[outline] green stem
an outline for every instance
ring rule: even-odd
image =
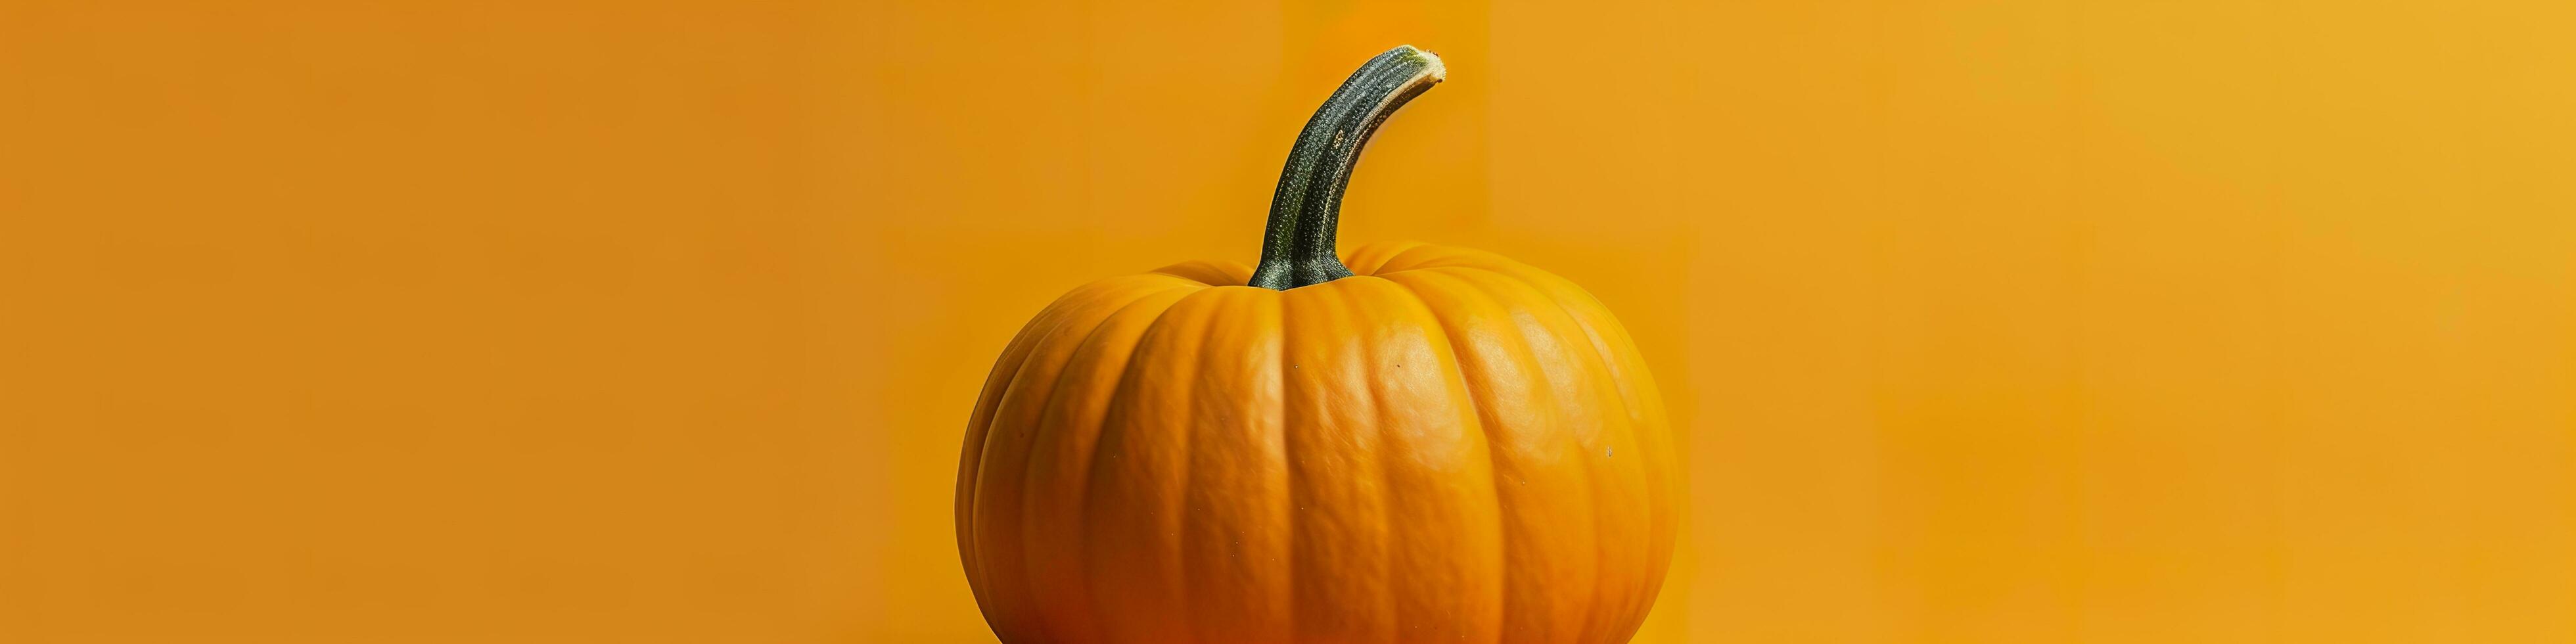
[[[1371,59],[1350,76],[1315,113],[1297,139],[1279,181],[1266,228],[1262,257],[1248,285],[1278,290],[1318,284],[1354,275],[1337,257],[1336,236],[1341,201],[1362,148],[1374,132],[1398,108],[1445,78],[1445,67],[1435,55],[1407,45],[1394,48]]]

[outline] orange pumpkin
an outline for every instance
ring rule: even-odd
[[[1635,632],[1659,591],[1677,527],[1678,470],[1663,403],[1634,343],[1603,305],[1567,280],[1489,253],[1424,245],[1370,245],[1336,258],[1332,237],[1342,189],[1368,135],[1397,107],[1443,77],[1437,57],[1402,46],[1362,66],[1306,127],[1284,173],[1260,267],[1199,261],[1087,284],[1056,300],[1025,327],[996,364],[970,422],[957,487],[958,537],[968,578],[987,620],[1004,642],[1623,642]]]

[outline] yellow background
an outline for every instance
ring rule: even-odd
[[[0,640],[7,642],[989,642],[958,569],[949,512],[960,429],[989,363],[1028,315],[1078,282],[1199,257],[1251,260],[1280,158],[1309,111],[1357,62],[1401,42],[1446,55],[1452,77],[1385,127],[1351,189],[1343,240],[1411,239],[1492,249],[1575,279],[1627,320],[1685,422],[1692,523],[1644,642],[2576,642],[2576,36],[2576,7],[2562,2],[2189,2],[1243,3],[291,3],[15,2],[0,5]]]

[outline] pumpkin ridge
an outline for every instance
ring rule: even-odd
[[[1386,498],[1379,504],[1381,526],[1394,526],[1399,519],[1394,496],[1398,486],[1390,464],[1397,458],[1388,435],[1390,428],[1397,425],[1396,419],[1389,417],[1381,381],[1372,378],[1366,387],[1376,430],[1375,465],[1378,488]],[[1386,585],[1383,597],[1388,605],[1388,613],[1398,621],[1387,626],[1400,632],[1404,617],[1402,597],[1413,589],[1401,587],[1402,577],[1397,569],[1393,546],[1382,543],[1381,571],[1380,575]],[[1335,293],[1341,301],[1339,312],[1344,320],[1365,319],[1351,289],[1344,289]],[[1375,355],[1377,347],[1373,341],[1362,345],[1360,355]],[[1381,538],[1394,539],[1398,536],[1391,530]]]
[[[1181,451],[1184,456],[1178,463],[1182,469],[1178,521],[1184,528],[1175,556],[1177,577],[1182,581],[1181,595],[1186,605],[1185,616],[1193,617],[1206,615],[1213,611],[1200,610],[1208,596],[1194,591],[1190,569],[1191,558],[1188,529],[1192,507],[1192,491],[1201,489],[1199,477],[1205,469],[1196,466],[1199,424],[1192,421],[1179,430]],[[1190,419],[1200,418],[1206,396],[1195,395],[1201,375],[1208,371],[1207,348],[1221,326],[1215,322],[1224,316],[1224,307],[1219,306],[1206,319],[1196,320],[1198,340],[1192,347],[1203,350],[1194,352],[1191,376],[1180,380],[1188,382]],[[1205,640],[1200,634],[1209,629],[1204,622],[1192,619],[1193,636]],[[1164,320],[1157,318],[1157,326]]]
[[[1037,347],[1061,328],[1073,314],[1065,301],[1094,287],[1095,283],[1058,298],[1045,307],[1008,342],[980,391],[975,410],[970,414],[965,445],[961,455],[960,508],[971,508],[972,492],[981,469],[984,443],[990,425],[1009,389]],[[971,535],[971,513],[962,513],[960,517],[962,535]],[[970,576],[975,576],[972,548],[967,548],[966,558]]]
[[[974,524],[973,542],[978,553],[978,570],[974,585],[1000,603],[1005,594],[996,583],[996,577],[981,556],[993,538],[987,532],[983,522],[970,519],[975,514],[980,514],[986,498],[986,485],[983,477],[993,469],[989,461],[994,458],[993,451],[998,444],[990,439],[990,428],[988,424],[983,453],[978,456],[979,464],[973,497],[969,522]],[[1000,399],[996,401],[994,415],[988,422],[998,422],[1002,408],[1013,398],[1012,394],[1021,390],[1024,383],[1034,384],[1022,378],[1035,376],[1027,369],[1030,362],[1038,358],[1040,350],[1046,348],[1052,340],[1065,335],[1082,317],[1082,311],[1089,310],[1090,300],[1113,299],[1120,296],[1107,293],[1096,293],[1090,298],[1078,303],[1069,301],[1070,297],[1060,299],[1050,310],[1062,306],[1065,311],[1050,330],[1031,346],[1030,353],[1021,363],[1022,368],[1015,372],[1011,384],[1004,389]],[[1063,364],[1057,364],[1058,373],[1047,379],[1047,395],[1052,396],[1074,356],[1081,349],[1078,341],[1073,350],[1066,353]],[[1111,315],[1104,315],[1091,323],[1091,328],[1082,332],[1084,340],[1110,320]],[[1118,308],[1171,289],[1167,288],[1131,294],[1133,298]],[[1023,586],[1027,576],[1024,560],[1019,567]],[[1026,600],[1024,595],[1024,603],[1034,604],[1034,600]],[[1023,475],[1025,475],[1025,461],[1023,461]]]
[[[1372,275],[1391,284],[1410,297],[1429,313],[1452,375],[1466,395],[1468,404],[1474,409],[1475,430],[1483,445],[1488,465],[1488,485],[1497,508],[1494,532],[1496,536],[1498,560],[1495,564],[1500,582],[1496,586],[1498,596],[1495,605],[1499,612],[1508,612],[1512,576],[1509,571],[1512,533],[1508,526],[1509,518],[1502,492],[1502,469],[1500,459],[1495,450],[1489,428],[1491,413],[1484,397],[1463,375],[1457,375],[1456,371],[1463,368],[1464,361],[1458,352],[1450,319],[1423,297],[1413,285],[1398,280]],[[1496,644],[1500,644],[1509,636],[1502,628],[1505,616],[1495,615]],[[1423,245],[1417,245],[1402,252],[1408,252]]]
[[[1297,618],[1300,599],[1297,586],[1308,574],[1301,568],[1298,499],[1299,479],[1297,442],[1292,434],[1297,426],[1290,414],[1288,372],[1293,369],[1288,353],[1287,300],[1277,292],[1247,288],[1231,289],[1245,304],[1219,323],[1261,330],[1242,346],[1252,359],[1239,367],[1252,403],[1241,406],[1239,412],[1256,417],[1260,433],[1242,442],[1250,448],[1264,450],[1264,475],[1258,482],[1263,492],[1243,496],[1245,506],[1260,514],[1246,533],[1264,536],[1261,545],[1269,550],[1266,566],[1253,566],[1269,575],[1264,584],[1274,605],[1265,612],[1277,635],[1258,640],[1283,644],[1302,641],[1303,622]]]
[[[1373,242],[1361,244],[1344,258],[1345,265],[1357,274],[1374,275],[1383,271],[1385,265],[1395,257],[1416,247],[1426,245],[1419,242]]]
[[[1299,621],[1324,630],[1306,641],[1405,642],[1407,609],[1422,598],[1441,592],[1431,577],[1412,575],[1412,560],[1403,558],[1414,542],[1401,526],[1421,520],[1402,513],[1409,492],[1437,493],[1397,474],[1413,474],[1398,467],[1407,454],[1388,426],[1390,390],[1382,391],[1366,361],[1378,354],[1377,333],[1350,330],[1378,328],[1386,319],[1367,279],[1350,279],[1350,283],[1283,292],[1281,298],[1287,316],[1285,357],[1284,405],[1310,415],[1290,426],[1305,430],[1303,443],[1316,450],[1318,467],[1305,467],[1292,492],[1299,493],[1297,521],[1304,543],[1321,545],[1299,551],[1305,559],[1299,586]],[[1320,369],[1295,370],[1297,361]]]
[[[1423,243],[1408,243],[1400,250],[1387,256],[1385,261],[1381,262],[1372,273],[1379,274],[1416,270],[1422,267],[1391,268],[1406,258],[1420,251],[1427,250],[1436,250],[1442,247],[1433,244]]]
[[[1242,267],[1239,263],[1222,260],[1188,260],[1159,267],[1146,273],[1180,279],[1201,286],[1217,286],[1238,285],[1232,275],[1239,273],[1249,276],[1250,269],[1234,270]],[[1206,273],[1200,276],[1192,273]]]
[[[1583,480],[1589,502],[1587,508],[1592,527],[1593,541],[1592,554],[1594,575],[1600,575],[1605,569],[1607,532],[1602,525],[1603,504],[1600,492],[1600,473],[1589,457],[1589,447],[1582,445],[1580,436],[1568,435],[1578,446],[1577,457],[1571,460],[1582,464]],[[1601,609],[1604,581],[1597,578],[1590,588],[1582,624],[1573,632],[1578,640],[1588,639],[1594,630]],[[1416,270],[1431,270],[1458,268],[1480,271],[1502,278],[1494,281],[1516,286],[1554,304],[1545,293],[1518,276],[1487,268],[1461,265],[1424,267]],[[1548,368],[1546,362],[1538,359],[1530,341],[1531,332],[1517,323],[1511,328],[1521,339],[1513,345],[1534,365],[1543,371]],[[1521,298],[1511,298],[1497,292],[1487,280],[1461,279],[1465,284],[1500,303],[1517,303]]]
[[[1039,416],[1041,420],[1028,439],[1033,448],[1046,443],[1043,439],[1051,430],[1062,431],[1063,426],[1080,427],[1086,424],[1077,422],[1049,422],[1045,419],[1059,418],[1058,412],[1068,395],[1067,381],[1088,358],[1096,359],[1099,352],[1109,351],[1103,342],[1115,339],[1103,337],[1121,317],[1138,308],[1174,292],[1187,290],[1204,291],[1206,287],[1194,283],[1156,290],[1116,308],[1080,340],[1074,351],[1067,356],[1065,368],[1060,370]],[[1037,480],[1033,476],[1040,460],[1033,457],[1023,463],[1022,485],[1018,489],[1023,527],[1035,524],[1030,518],[1040,510],[1031,498],[1038,490],[1027,482]],[[1116,374],[1106,385],[1113,391],[1123,383],[1128,363],[1132,363],[1136,347],[1130,345]],[[1043,535],[1034,530],[1023,529],[1019,546],[1025,558],[1036,548],[1035,538],[1062,535]],[[1045,611],[1039,611],[1037,619],[1040,632],[1055,633],[1064,626],[1049,621]],[[1022,580],[1031,586],[1032,597],[1037,595],[1037,578],[1033,571],[1024,570]],[[1097,612],[1089,606],[1092,594],[1084,592],[1078,600],[1086,604],[1085,612]],[[1165,311],[1190,295],[1184,295],[1163,304]],[[1087,465],[1081,476],[1065,477],[1087,483]],[[1096,455],[1098,448],[1098,436],[1096,432],[1092,438],[1092,451]],[[1101,414],[1104,418],[1111,408],[1104,406]],[[1089,425],[1100,425],[1099,419],[1090,419]],[[1086,579],[1087,572],[1075,576]],[[1158,320],[1162,311],[1154,313]]]
[[[1639,410],[1632,405],[1628,385],[1615,369],[1616,358],[1607,353],[1603,333],[1565,302],[1554,289],[1535,280],[1514,276],[1515,280],[1527,286],[1558,310],[1580,332],[1591,350],[1589,363],[1596,372],[1603,375],[1613,386],[1602,392],[1609,403],[1617,407],[1624,426],[1619,436],[1606,437],[1606,442],[1615,443],[1623,436],[1628,439],[1634,453],[1637,442]],[[1606,617],[1611,628],[1626,620],[1626,613],[1637,608],[1625,604],[1635,602],[1637,594],[1634,585],[1644,583],[1643,579],[1628,579],[1630,587],[1618,589],[1621,605],[1607,605],[1600,596],[1605,590],[1597,587],[1593,614],[1588,620],[1586,631],[1592,631],[1592,623]],[[1642,453],[1638,453],[1641,475],[1650,494],[1657,485],[1656,472],[1646,469],[1652,462]],[[1642,536],[1646,541],[1644,552],[1652,552],[1656,519],[1650,511],[1647,517],[1648,534]],[[1592,466],[1595,473],[1596,525],[1605,519],[1600,513],[1602,506],[1598,501],[1599,489],[1597,484],[1600,467]],[[1613,550],[1607,543],[1598,552],[1603,562],[1600,568],[1609,570],[1608,559]],[[1508,275],[1502,271],[1486,268],[1490,272]],[[1592,464],[1587,457],[1585,463]]]
[[[1612,569],[1609,559],[1613,548],[1608,537],[1617,533],[1604,527],[1606,505],[1601,498],[1600,482],[1605,473],[1590,457],[1589,446],[1585,446],[1580,462],[1584,463],[1593,499],[1592,507],[1596,538],[1596,570],[1607,571]],[[1518,283],[1533,292],[1556,309],[1570,323],[1585,333],[1586,344],[1594,346],[1590,362],[1582,367],[1613,381],[1618,379],[1606,377],[1612,373],[1599,353],[1596,340],[1582,319],[1541,287],[1525,279],[1513,279]],[[1595,584],[1591,607],[1587,610],[1585,623],[1580,632],[1591,635],[1601,626],[1606,612],[1624,612],[1625,606],[1611,606],[1606,596],[1614,589],[1606,588],[1610,584]],[[1618,433],[1632,435],[1635,431],[1632,412],[1617,391],[1608,391],[1611,404],[1617,405],[1624,422]],[[1617,443],[1617,436],[1604,436],[1604,443]],[[1617,592],[1623,597],[1630,594],[1628,588],[1618,588]]]
[[[1080,497],[1085,508],[1083,525],[1076,527],[1082,534],[1085,559],[1089,559],[1091,522],[1088,512],[1101,488],[1097,481],[1103,470],[1100,466],[1113,427],[1120,432],[1120,446],[1126,445],[1125,424],[1110,421],[1132,406],[1130,399],[1138,389],[1129,385],[1136,382],[1137,371],[1143,363],[1138,361],[1147,342],[1174,320],[1169,314],[1195,299],[1224,291],[1216,286],[1199,286],[1196,290],[1169,303],[1137,332],[1136,345],[1123,357],[1116,382],[1111,383],[1111,395],[1104,405],[1104,413],[1099,423],[1100,431],[1081,479],[1084,489]],[[1086,565],[1083,572],[1084,596],[1092,614],[1097,641],[1109,641],[1115,632],[1108,616],[1101,614],[1100,604],[1091,600],[1099,594],[1093,582],[1095,571]],[[1187,468],[1188,455],[1185,449],[1179,466]],[[1183,584],[1187,583],[1186,568],[1178,570]],[[1173,560],[1185,567],[1185,557],[1174,555]],[[1179,382],[1191,382],[1191,378],[1180,378]],[[1182,503],[1185,510],[1188,501],[1184,495]],[[1189,599],[1185,589],[1183,599]]]
[[[1524,286],[1556,308],[1579,330],[1592,350],[1590,363],[1605,375],[1617,375],[1612,366],[1622,361],[1610,351],[1607,335],[1567,303],[1558,290],[1531,278],[1484,266],[1462,265],[1425,268],[1455,268],[1486,272]],[[1618,406],[1622,418],[1628,419],[1625,433],[1633,445],[1641,445],[1638,435],[1642,418],[1643,410],[1635,407],[1635,393],[1625,377],[1606,378],[1616,385],[1612,402]],[[1639,609],[1631,606],[1604,607],[1601,596],[1603,589],[1596,585],[1594,606],[1587,613],[1585,632],[1591,632],[1602,611],[1609,610],[1625,612]],[[1641,473],[1645,478],[1650,497],[1662,486],[1660,467],[1640,452]],[[1585,458],[1587,471],[1594,475],[1586,478],[1594,484],[1596,534],[1612,534],[1599,526],[1602,520],[1598,481],[1599,468],[1593,466],[1590,459]],[[1661,539],[1659,521],[1668,521],[1672,519],[1648,515],[1647,553],[1654,551],[1653,543]],[[1610,569],[1606,564],[1610,550],[1605,544],[1596,552],[1602,561],[1601,569]],[[1662,579],[1657,575],[1651,585],[1659,591]],[[1615,619],[1625,616],[1614,616],[1613,625],[1625,619]],[[1636,594],[1623,589],[1621,595],[1632,595]],[[1643,609],[1650,610],[1652,605],[1650,601]],[[1600,308],[1596,297],[1593,303],[1596,308]],[[1617,442],[1614,436],[1610,441]]]
[[[1308,310],[1291,303],[1332,289],[1311,289],[1303,292],[1278,291],[1280,356],[1276,369],[1281,387],[1278,403],[1282,413],[1283,441],[1287,456],[1288,486],[1286,490],[1290,505],[1295,508],[1285,526],[1290,546],[1289,624],[1302,627],[1307,620],[1305,596],[1311,592],[1320,594],[1325,589],[1308,589],[1309,584],[1330,582],[1331,570],[1321,575],[1302,575],[1309,560],[1304,556],[1310,541],[1303,536],[1312,521],[1309,508],[1320,510],[1324,506],[1303,466],[1306,459],[1295,450],[1301,441],[1288,434],[1316,424],[1301,417],[1304,406],[1292,398],[1301,366],[1294,354],[1301,326],[1295,323],[1299,318],[1291,309]]]
[[[1211,288],[1222,300],[1209,302],[1185,321],[1191,328],[1173,330],[1174,335],[1195,332],[1189,358],[1180,361],[1193,371],[1174,380],[1186,383],[1179,398],[1187,401],[1184,427],[1177,428],[1182,455],[1176,513],[1181,532],[1171,553],[1181,588],[1175,619],[1186,622],[1188,642],[1225,642],[1242,635],[1224,619],[1257,617],[1257,604],[1225,604],[1229,567],[1227,553],[1241,554],[1245,530],[1261,527],[1278,530],[1275,519],[1293,517],[1286,495],[1294,469],[1287,464],[1286,426],[1265,426],[1263,406],[1249,405],[1217,410],[1242,418],[1242,425],[1220,422],[1213,428],[1201,426],[1215,402],[1245,390],[1206,390],[1212,373],[1230,381],[1260,368],[1257,361],[1230,366],[1233,356],[1260,355],[1255,344],[1237,344],[1228,336],[1243,329],[1261,330],[1258,307],[1281,308],[1276,292],[1234,285]],[[1264,495],[1201,497],[1201,492],[1229,484],[1261,486],[1275,484],[1280,495],[1272,522],[1231,510],[1270,500]],[[1278,462],[1236,463],[1228,456],[1249,456],[1234,449],[1257,449],[1262,444],[1276,444]],[[1208,533],[1207,526],[1247,520],[1234,535]],[[1226,477],[1258,475],[1275,464],[1277,479],[1226,481]],[[1265,573],[1277,574],[1275,558],[1273,567],[1248,566],[1257,581]],[[1293,600],[1293,583],[1277,585],[1282,601]],[[1291,615],[1277,623],[1294,626]],[[1231,613],[1235,609],[1253,609],[1244,613]],[[1283,556],[1294,557],[1293,546]],[[1215,517],[1193,521],[1192,516]],[[1245,433],[1226,435],[1241,428]]]
[[[1074,315],[1063,302],[1069,295],[1046,307],[1017,334],[1005,350],[979,399],[977,411],[970,418],[967,444],[961,457],[965,469],[960,478],[957,522],[960,530],[961,559],[970,580],[970,589],[982,607],[991,594],[986,585],[975,507],[981,496],[983,461],[989,448],[989,429],[1001,406],[1038,347],[1063,329]],[[1007,375],[999,367],[1005,360],[1009,365]],[[1045,331],[1032,333],[1043,322]]]
[[[1527,378],[1545,368],[1529,338],[1531,334],[1522,328],[1513,313],[1520,298],[1509,297],[1484,284],[1483,276],[1425,269],[1413,269],[1380,276],[1391,281],[1416,280],[1441,283],[1445,288],[1435,289],[1463,300],[1479,300],[1481,305],[1491,308],[1503,316],[1491,322],[1507,331],[1488,335],[1499,337],[1508,332],[1510,341],[1489,343],[1496,346],[1494,351],[1465,351],[1453,346],[1453,352],[1458,354],[1462,380],[1468,380],[1463,375],[1469,368],[1464,355],[1472,353],[1478,356],[1477,364],[1490,370],[1496,365],[1504,365]],[[1526,517],[1513,509],[1527,510],[1532,499],[1523,498],[1518,505],[1505,499],[1499,478],[1506,475],[1498,457],[1493,468],[1497,481],[1498,520],[1503,526],[1501,533],[1507,546],[1518,521]],[[1581,628],[1588,628],[1590,606],[1586,604],[1586,623],[1569,623],[1556,620],[1557,614],[1543,606],[1533,607],[1535,614],[1524,617],[1540,619],[1545,631],[1572,639],[1535,640],[1540,641],[1584,641]],[[1548,412],[1541,424],[1553,424],[1556,417],[1563,413],[1562,404],[1551,387],[1534,387],[1524,396],[1525,402],[1544,400]],[[1587,468],[1581,478],[1586,493],[1580,497],[1584,503],[1580,513],[1597,517],[1600,510],[1596,484]],[[1586,523],[1593,547],[1589,558],[1597,572],[1599,561],[1599,524],[1597,520]],[[1478,396],[1472,400],[1477,405],[1481,420],[1488,404],[1500,404],[1507,399]],[[1504,583],[1505,590],[1525,585],[1514,581],[1510,561],[1506,559]],[[1512,621],[1513,595],[1506,594],[1504,626],[1508,627]],[[1550,592],[1551,587],[1541,581],[1541,593],[1551,598],[1570,599]],[[1487,435],[1489,454],[1501,454],[1492,442],[1490,430]],[[1515,461],[1515,474],[1526,486],[1526,474],[1519,473],[1523,466]],[[1546,555],[1554,551],[1541,543],[1536,551]],[[1568,435],[1567,440],[1577,443],[1576,454],[1580,454],[1579,438]],[[1591,593],[1597,597],[1598,578],[1592,580]],[[1441,317],[1445,328],[1449,318]],[[1517,280],[1505,280],[1506,283],[1517,284]],[[1529,570],[1534,575],[1545,571]],[[1409,274],[1401,278],[1393,277],[1401,274]],[[1508,632],[1504,641],[1510,641]]]
[[[1282,514],[1287,518],[1283,523],[1286,562],[1280,569],[1287,578],[1285,585],[1288,591],[1282,599],[1285,604],[1287,642],[1301,642],[1298,599],[1301,577],[1299,571],[1303,562],[1298,559],[1302,539],[1297,524],[1301,520],[1300,484],[1296,442],[1286,434],[1298,425],[1293,416],[1297,406],[1288,404],[1287,395],[1290,362],[1287,356],[1288,314],[1285,297],[1270,298],[1273,305],[1272,328],[1278,329],[1273,371],[1280,390],[1274,402],[1280,410],[1279,440],[1285,481],[1280,502],[1291,511]]]
[[[1633,339],[1621,328],[1604,329],[1579,312],[1568,298],[1578,295],[1589,299],[1590,308],[1606,313],[1606,307],[1581,288],[1531,266],[1526,269],[1557,282],[1551,285],[1541,280],[1488,266],[1462,264],[1424,268],[1417,270],[1462,269],[1489,273],[1530,288],[1566,314],[1591,347],[1594,361],[1616,386],[1616,403],[1628,421],[1627,437],[1641,458],[1640,473],[1645,479],[1650,507],[1657,508],[1648,515],[1647,553],[1661,551],[1655,544],[1670,541],[1665,535],[1670,530],[1677,530],[1680,519],[1671,515],[1657,499],[1669,500],[1677,491],[1667,484],[1674,468],[1662,459],[1671,446],[1667,443],[1650,452],[1645,446],[1647,434],[1666,424],[1649,404],[1660,397],[1651,391],[1639,391],[1639,387],[1652,388],[1652,376],[1641,361],[1632,365],[1615,347],[1622,339],[1633,348]],[[1630,612],[1651,612],[1652,601],[1665,580],[1662,574],[1651,574],[1641,582],[1641,592],[1633,594],[1645,605],[1627,607]],[[1629,370],[1643,383],[1631,382]]]
[[[1665,468],[1653,454],[1664,452],[1670,445],[1664,445],[1655,452],[1646,452],[1641,428],[1654,424],[1651,411],[1640,407],[1645,400],[1625,372],[1629,366],[1624,357],[1616,354],[1610,333],[1575,311],[1577,307],[1567,302],[1566,296],[1577,294],[1592,299],[1593,309],[1606,310],[1597,298],[1570,283],[1555,285],[1540,285],[1525,279],[1563,311],[1582,332],[1592,346],[1596,363],[1615,385],[1615,402],[1628,420],[1627,437],[1638,453],[1640,468],[1648,494],[1650,508],[1664,508],[1667,504],[1655,503],[1657,496],[1668,498],[1672,491],[1664,484]],[[1652,596],[1659,593],[1663,576],[1650,574],[1648,579],[1636,580],[1644,586],[1642,593],[1630,592],[1631,601],[1643,601],[1643,606],[1628,606],[1627,610],[1641,614],[1637,624],[1630,626],[1630,634],[1642,623],[1642,614],[1652,610]],[[1649,513],[1646,552],[1656,552],[1654,544],[1664,539],[1665,524],[1677,523],[1678,519],[1659,509]],[[1633,365],[1639,377],[1651,383],[1651,375],[1642,362]],[[1622,336],[1626,335],[1625,329],[1613,329]],[[1632,347],[1634,338],[1624,338]]]
[[[976,409],[970,416],[964,445],[961,449],[961,473],[957,487],[957,498],[954,504],[961,551],[961,563],[970,580],[980,580],[982,572],[979,565],[980,554],[974,544],[973,504],[982,467],[981,461],[990,424],[1011,381],[1015,379],[1043,334],[1031,334],[1028,329],[1036,325],[1034,319],[1031,325],[1018,332],[999,357],[979,397]],[[986,598],[980,583],[970,583],[970,590],[977,598],[980,606]],[[1049,334],[1062,320],[1054,319],[1048,327]]]

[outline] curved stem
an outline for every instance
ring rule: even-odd
[[[1335,245],[1341,200],[1361,151],[1372,134],[1398,108],[1445,78],[1445,68],[1437,56],[1407,45],[1377,55],[1352,74],[1311,117],[1291,151],[1277,187],[1267,225],[1261,259],[1248,285],[1281,290],[1333,281],[1353,274],[1338,258]]]

